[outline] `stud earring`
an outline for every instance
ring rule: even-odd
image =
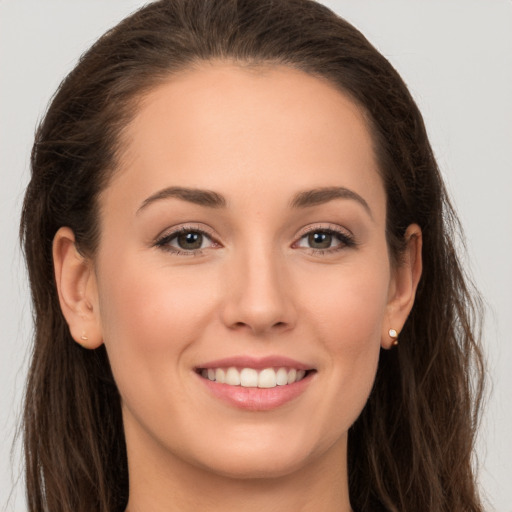
[[[81,335],[80,339],[83,341],[88,341],[89,338],[84,334],[82,335]]]
[[[393,343],[391,343],[395,346],[397,346],[399,342],[398,341],[398,334],[396,330],[391,328],[392,329],[389,329],[388,333],[390,337],[391,339],[392,337]]]

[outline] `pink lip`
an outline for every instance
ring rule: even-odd
[[[309,373],[301,380],[292,384],[270,388],[262,388],[235,386],[215,382],[204,378],[197,372],[197,378],[214,397],[236,408],[252,411],[268,411],[280,407],[297,398],[304,393],[313,380],[316,372],[314,371]],[[313,367],[290,358],[279,356],[269,356],[261,358],[256,358],[248,356],[237,356],[210,361],[199,365],[196,370],[201,369],[234,367],[239,368],[253,368],[259,370],[267,368],[278,368],[282,367],[306,370],[313,370]]]
[[[305,376],[301,381],[292,384],[270,388],[249,388],[218,383],[204,378],[199,375],[197,377],[209,391],[217,398],[234,407],[251,411],[268,411],[282,406],[300,396],[307,388],[312,381],[315,372]]]
[[[212,368],[226,368],[230,367],[243,368],[253,368],[259,370],[272,367],[276,368],[283,367],[307,370],[313,369],[312,365],[308,365],[287,357],[277,356],[268,356],[261,358],[257,358],[249,356],[236,356],[207,362],[203,364],[198,365],[197,368],[205,369]]]

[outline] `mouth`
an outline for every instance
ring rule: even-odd
[[[236,387],[268,389],[283,386],[289,386],[301,381],[316,370],[311,369],[307,370],[301,368],[287,367],[269,367],[260,369],[249,367],[220,367],[198,368],[195,370],[201,377],[210,381]]]
[[[195,372],[207,391],[209,395],[232,407],[248,411],[269,411],[297,401],[315,381],[316,369],[308,365],[286,357],[274,356],[259,358],[240,356],[205,363],[195,368]]]

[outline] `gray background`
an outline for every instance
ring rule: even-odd
[[[492,382],[478,445],[481,485],[489,504],[489,510],[512,512],[512,346],[508,324],[512,316],[512,3],[508,0],[325,0],[327,4],[358,27],[397,68],[409,86],[424,115],[435,152],[465,229],[468,243],[467,269],[472,273],[488,304],[484,339]],[[17,242],[17,229],[21,202],[28,177],[29,154],[35,126],[59,82],[73,66],[77,58],[101,33],[144,2],[133,0],[0,0],[0,316],[2,329],[0,341],[0,510],[25,511],[23,484],[19,479],[21,454],[18,443],[11,455],[11,446],[19,412],[29,350],[31,314],[24,268]]]

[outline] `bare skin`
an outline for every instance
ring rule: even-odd
[[[70,228],[59,229],[54,241],[55,270],[62,308],[74,339],[92,349],[105,343],[122,400],[130,476],[129,512],[256,510],[350,512],[346,461],[347,431],[363,409],[374,381],[380,350],[391,348],[390,328],[400,331],[410,311],[421,272],[421,231],[413,224],[407,231],[407,251],[399,268],[391,265],[385,235],[386,197],[373,152],[370,134],[356,105],[330,85],[304,73],[283,67],[243,68],[227,63],[207,63],[174,77],[148,94],[124,135],[124,151],[117,172],[101,196],[101,241],[93,260],[84,259],[76,250]],[[246,396],[236,384],[215,380],[228,366],[252,376],[270,365],[271,380],[282,366],[289,377],[295,369],[307,371],[302,379],[281,385],[248,385]]]

